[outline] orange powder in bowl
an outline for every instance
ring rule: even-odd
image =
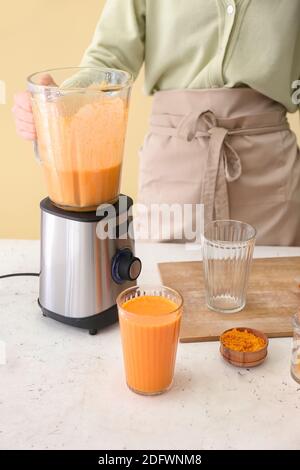
[[[220,338],[223,345],[225,347],[232,350],[242,352],[253,352],[258,351],[264,348],[266,344],[263,338],[257,336],[251,332],[246,330],[240,330],[235,328],[222,334],[221,338]]]

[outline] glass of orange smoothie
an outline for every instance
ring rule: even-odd
[[[174,290],[163,286],[140,287],[136,286],[128,289],[119,295],[117,300],[125,369],[127,385],[134,392],[145,395],[153,395],[160,394],[168,390],[172,385],[183,305],[183,300],[180,294]]]
[[[53,203],[66,210],[79,211],[94,211],[100,204],[115,201],[119,194],[122,163],[132,79],[131,75],[124,71],[91,67],[57,69],[35,73],[28,78],[28,86],[32,99],[32,106],[37,134],[36,150],[42,166],[49,196]]]

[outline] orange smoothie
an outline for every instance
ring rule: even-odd
[[[49,194],[50,199],[57,205],[66,208],[86,211],[95,209],[100,203],[114,201],[117,197],[119,193],[119,186],[121,170],[121,164],[97,170],[91,170],[81,171],[77,170],[69,171],[57,171],[50,165],[44,164],[44,173]]]
[[[38,148],[44,171],[49,196],[52,201],[58,205],[72,210],[93,210],[101,203],[113,201],[118,197],[128,110],[126,101],[119,97],[114,98],[90,92],[86,93],[72,93],[61,96],[54,101],[40,101],[36,98],[33,102],[33,107],[38,139]]]
[[[119,317],[123,349],[126,377],[129,388],[139,393],[152,395],[163,392],[169,388],[173,379],[180,325],[181,315],[181,306],[169,299],[162,296],[146,295],[133,298],[123,303],[119,309]]]

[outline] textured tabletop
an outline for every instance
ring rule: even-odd
[[[118,325],[111,327],[92,337],[85,332],[56,322],[42,316],[36,302],[38,294],[38,278],[14,278],[0,280],[0,339],[6,351],[6,363],[0,366],[0,449],[190,449],[300,449],[300,386],[290,378],[291,339],[270,339],[269,356],[263,366],[250,370],[237,369],[227,364],[220,358],[217,343],[180,344],[173,388],[166,394],[155,397],[142,397],[130,392],[125,385]],[[39,270],[39,244],[35,241],[22,241],[2,240],[0,244],[0,274],[11,272]],[[189,250],[179,245],[139,245],[136,251],[145,264],[141,282],[160,282],[156,262],[201,259],[198,249]],[[255,256],[300,256],[300,248],[266,248],[258,247]]]

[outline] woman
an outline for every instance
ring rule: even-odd
[[[145,61],[146,93],[155,94],[150,129],[141,152],[139,202],[148,206],[152,203],[185,204],[204,203],[206,223],[215,218],[231,218],[245,221],[255,226],[258,232],[258,243],[269,245],[300,245],[300,158],[295,136],[287,125],[286,112],[295,112],[299,105],[292,100],[292,83],[300,77],[300,2],[296,0],[188,0],[107,0],[92,43],[85,53],[81,65],[102,66],[127,70],[136,76]],[[35,139],[35,133],[28,94],[17,94],[14,110],[19,134],[24,138]],[[176,228],[170,237],[176,239]]]

